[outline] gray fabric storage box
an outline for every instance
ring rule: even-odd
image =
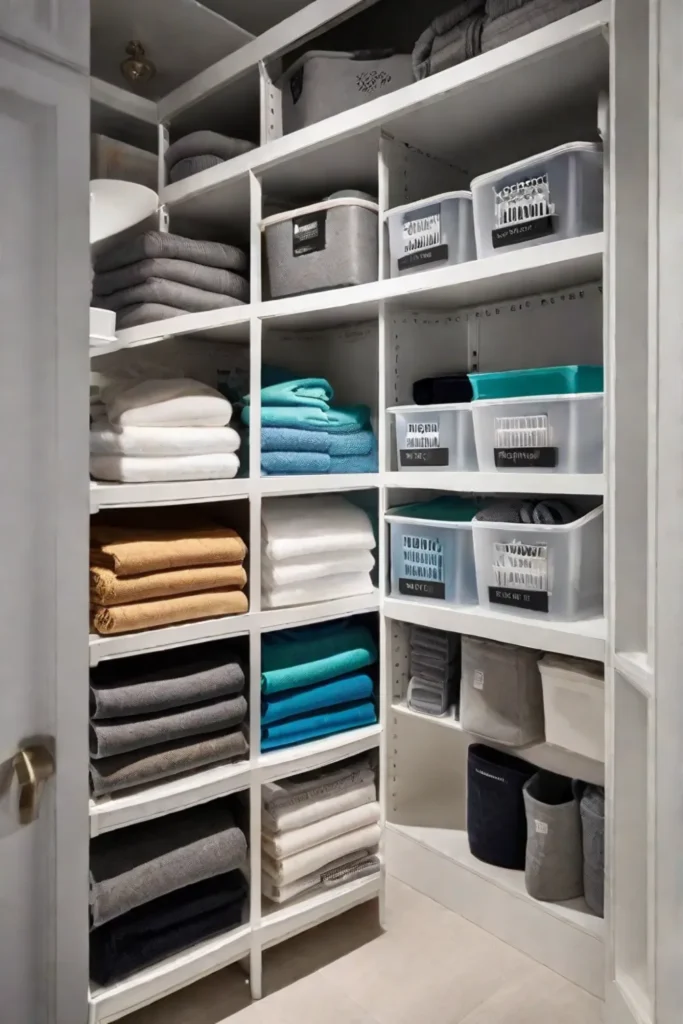
[[[487,640],[462,636],[462,665],[460,707],[460,720],[464,730],[504,746],[516,747],[544,741],[544,721],[541,678],[538,666],[540,652]]]
[[[605,794],[603,788],[587,784],[580,799],[580,811],[583,839],[583,873],[585,900],[590,910],[598,916],[604,916],[604,843],[605,821]]]
[[[526,891],[536,899],[546,901],[562,901],[580,897],[583,893],[583,861],[581,819],[578,802],[574,794],[571,780],[549,772],[539,772],[524,785],[524,798],[527,826],[527,840],[525,870]]]
[[[413,83],[412,61],[409,55],[395,55],[388,51],[359,51],[355,52],[309,51],[291,66],[277,83],[282,91],[283,133],[288,134],[333,115],[360,105]]]
[[[329,199],[308,207],[276,214],[261,221],[261,228],[264,232],[271,293],[273,298],[372,282],[378,278],[378,205],[367,199],[351,197]]]

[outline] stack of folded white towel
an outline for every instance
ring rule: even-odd
[[[378,873],[381,869],[376,847],[380,838],[380,813],[374,773],[366,760],[262,786],[262,888],[264,896],[276,903],[282,903],[319,888],[332,888],[356,879]]]
[[[187,379],[152,379],[117,382],[104,387],[91,408],[90,451],[90,475],[97,480],[136,483],[214,479],[231,479],[237,475],[240,464],[237,453],[241,436],[229,425],[233,411],[231,403],[216,390],[198,381]]]
[[[332,495],[279,498],[264,500],[262,508],[262,605],[265,609],[305,604],[370,593],[373,589],[371,574],[375,561],[372,551],[376,545],[375,535],[368,514],[343,497]]]

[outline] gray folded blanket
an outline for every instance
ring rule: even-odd
[[[135,825],[96,837],[90,842],[90,894],[91,926],[96,927],[152,900],[183,887],[244,866],[247,853],[247,843],[243,832],[235,824],[230,799],[212,802],[156,820]]]
[[[239,297],[246,285],[245,278],[233,272],[176,259],[159,258],[139,261],[117,270],[95,275],[93,281],[93,293],[94,297],[108,296],[141,284],[151,279],[157,279],[184,284],[212,292]]]
[[[160,712],[226,696],[240,694],[244,688],[245,678],[242,666],[236,660],[217,663],[207,660],[202,662],[196,654],[194,663],[183,664],[182,658],[176,669],[165,659],[147,655],[122,664],[117,661],[104,663],[91,671],[90,686],[91,718],[96,719],[116,718]]]
[[[203,735],[150,747],[137,751],[91,761],[90,768],[91,791],[95,797],[147,784],[214,764],[245,759],[248,754],[248,743],[240,727],[227,733]]]
[[[198,130],[182,137],[169,146],[165,154],[165,162],[167,167],[172,167],[180,161],[189,158],[207,155],[218,157],[222,161],[226,161],[256,148],[256,144],[248,141],[226,136],[210,130]]]
[[[191,157],[180,160],[169,169],[169,178],[172,183],[179,181],[225,162],[222,158],[207,154],[199,156]]]
[[[247,714],[247,702],[243,696],[198,704],[165,713],[114,719],[92,720],[90,727],[90,753],[93,758],[107,757],[174,740],[207,733],[218,732],[241,724]]]
[[[243,251],[233,246],[217,242],[204,241],[186,238],[175,234],[150,231],[122,243],[101,254],[95,259],[94,270],[96,274],[107,272],[147,259],[164,258],[184,260],[206,266],[243,273],[248,269],[248,259]]]
[[[461,0],[454,8],[435,18],[417,40],[412,54],[413,70],[416,80],[420,80],[477,55],[480,51],[480,39],[484,16],[484,0]]]
[[[117,311],[129,306],[145,303],[153,303],[174,307],[185,312],[198,312],[228,307],[247,301],[249,296],[249,286],[245,279],[233,274],[236,283],[230,296],[159,278],[150,278],[142,283],[98,298],[98,304],[103,308]]]
[[[487,15],[481,35],[481,51],[486,52],[590,6],[598,0],[528,0],[520,6],[515,0],[487,0]]]

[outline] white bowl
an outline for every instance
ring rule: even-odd
[[[96,179],[90,181],[90,244],[94,245],[114,237],[134,227],[154,215],[158,206],[158,195],[152,190],[139,184],[115,179]]]

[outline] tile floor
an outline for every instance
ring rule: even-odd
[[[379,930],[376,903],[368,903],[274,948],[264,956],[264,999],[251,1004],[244,974],[236,965],[125,1019],[125,1024],[549,1024],[600,1024],[603,1003],[484,931],[399,882],[389,878],[387,898],[387,932]]]

